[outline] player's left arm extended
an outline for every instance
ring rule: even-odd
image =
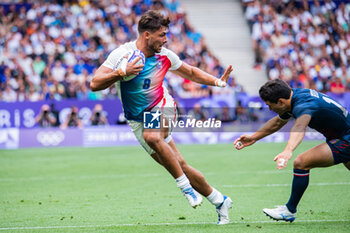
[[[231,65],[226,69],[224,73],[219,79],[200,69],[196,67],[190,65],[184,62],[183,62],[181,66],[176,70],[172,71],[174,73],[184,78],[201,84],[214,86],[225,87],[229,78],[230,74],[231,73],[233,69]]]
[[[296,119],[295,123],[291,130],[289,139],[284,151],[277,155],[274,159],[274,161],[277,161],[277,167],[278,169],[282,169],[287,166],[288,159],[289,160],[292,156],[293,152],[301,142],[303,139],[305,135],[306,129],[311,119],[311,115],[305,114]]]
[[[295,123],[291,130],[289,139],[285,149],[285,151],[288,151],[293,152],[301,142],[303,139],[305,135],[306,129],[311,119],[311,115],[305,114],[296,119]]]

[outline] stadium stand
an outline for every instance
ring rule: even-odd
[[[293,87],[311,88],[324,92],[330,92],[338,95],[350,90],[350,34],[349,30],[350,16],[350,4],[343,1],[333,1],[329,0],[319,1],[309,1],[305,0],[299,1],[287,1],[275,0],[271,1],[259,0],[244,0],[242,3],[245,11],[245,15],[251,30],[251,35],[253,42],[255,57],[255,68],[258,69],[264,68],[269,79],[274,79],[279,78],[286,81]]]
[[[237,0],[218,0],[214,1],[210,0],[201,0],[199,5],[197,0],[180,0],[180,1],[185,9],[191,23],[205,38],[207,44],[215,53],[224,67],[231,65],[233,66],[233,70],[232,74],[236,77],[235,81],[244,87],[244,91],[249,95],[256,95],[259,89],[266,81],[266,76],[263,70],[252,69],[252,64],[254,59],[254,55],[250,38],[250,33],[246,23],[243,10],[241,8],[241,1]]]
[[[95,93],[90,91],[88,85],[94,71],[111,51],[126,41],[136,39],[137,33],[137,22],[141,14],[149,9],[156,9],[169,16],[172,22],[170,27],[168,47],[174,51],[185,61],[218,76],[223,72],[223,68],[203,40],[202,35],[194,30],[178,1],[171,0],[123,1],[99,1],[36,1],[32,4],[25,1],[17,1],[16,3],[0,4],[0,99],[5,102],[51,100],[73,99],[84,100],[93,100],[112,99],[116,97],[116,90],[113,86],[110,89]],[[182,98],[210,96],[216,92],[210,87],[200,85],[173,75],[168,74],[166,82],[173,96]]]

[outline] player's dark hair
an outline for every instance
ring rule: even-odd
[[[148,31],[152,33],[158,30],[163,26],[167,28],[169,27],[170,21],[169,17],[165,17],[160,13],[158,11],[152,10],[150,10],[141,16],[141,18],[138,24],[138,31],[140,34],[146,31]]]
[[[292,90],[288,84],[280,79],[274,79],[276,80],[271,80],[267,82],[260,88],[259,92],[260,98],[264,101],[268,101],[272,103],[277,103],[280,98],[287,99],[289,99]]]

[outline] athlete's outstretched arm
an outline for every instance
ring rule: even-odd
[[[254,134],[250,135],[243,135],[234,141],[235,147],[239,150],[244,148],[253,144],[257,141],[267,136],[276,132],[284,126],[288,121],[289,120],[282,120],[278,115],[267,122],[257,131]]]
[[[172,71],[174,73],[182,77],[187,79],[201,84],[214,86],[225,87],[231,73],[233,69],[231,65],[227,68],[225,72],[220,79],[219,79],[200,69],[196,67],[190,65],[184,62],[183,62],[181,66],[176,70]]]
[[[286,166],[288,161],[292,156],[293,151],[294,151],[301,142],[303,139],[305,135],[306,129],[311,119],[311,115],[305,114],[296,119],[295,123],[291,130],[289,139],[287,144],[283,152],[277,155],[274,159],[274,161],[277,161],[277,165],[278,169],[282,169]]]

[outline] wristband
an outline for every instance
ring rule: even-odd
[[[285,159],[281,158],[280,157],[278,165],[281,166],[285,166]]]
[[[225,82],[220,79],[216,79],[215,82],[215,86],[221,87],[225,87],[226,86],[226,82]]]

